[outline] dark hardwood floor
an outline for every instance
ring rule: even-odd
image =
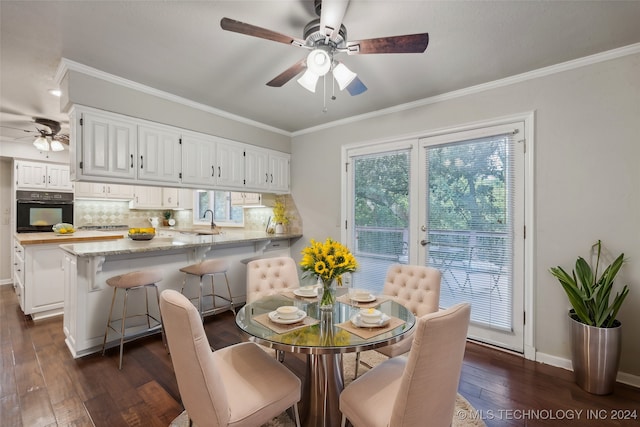
[[[65,346],[61,317],[35,322],[22,314],[12,287],[0,285],[0,425],[5,427],[32,426],[166,426],[183,410],[170,359],[158,335],[126,344],[122,372],[117,369],[117,349],[110,350],[105,357],[94,355],[74,360]],[[607,396],[594,396],[583,391],[573,383],[571,372],[525,360],[518,356],[498,351],[470,342],[467,346],[459,389],[460,393],[470,401],[488,426],[555,426],[566,424],[573,426],[625,426],[640,425],[640,390],[618,383],[614,394]],[[206,319],[205,326],[210,342],[215,349],[241,341],[242,337],[236,327],[231,313],[227,312]],[[302,376],[305,362],[296,355],[287,355],[284,362],[297,374]]]

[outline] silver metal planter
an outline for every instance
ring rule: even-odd
[[[587,392],[598,395],[612,394],[615,384],[619,363],[621,347],[621,324],[617,320],[615,326],[611,328],[600,328],[587,325],[579,322],[573,313],[568,313],[571,319],[572,359],[574,374],[576,383]]]

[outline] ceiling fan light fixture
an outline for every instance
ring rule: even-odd
[[[307,57],[307,68],[318,76],[324,76],[330,70],[331,66],[331,59],[329,55],[325,50],[321,49],[313,49]]]
[[[42,136],[38,136],[33,143],[33,144],[38,150],[45,151],[49,151],[49,144],[46,138]]]
[[[341,91],[345,89],[357,76],[357,74],[348,69],[343,63],[339,63],[333,70],[333,75]]]
[[[51,150],[54,151],[63,151],[64,149],[64,148],[63,144],[59,141],[55,139],[53,139],[50,144]]]
[[[300,85],[314,94],[319,76],[308,68],[305,72],[297,81]]]

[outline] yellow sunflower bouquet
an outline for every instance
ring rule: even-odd
[[[302,250],[302,259],[300,263],[301,269],[307,275],[312,275],[317,277],[323,282],[323,293],[321,301],[321,306],[333,305],[335,297],[331,290],[331,283],[335,280],[339,286],[342,284],[342,274],[356,271],[358,265],[355,258],[347,247],[329,238],[323,243],[312,239],[309,246]]]

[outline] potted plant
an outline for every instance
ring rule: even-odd
[[[172,215],[172,211],[168,210],[163,212],[163,218],[164,216],[163,224],[164,226],[168,226],[169,224],[169,220],[170,220]]]
[[[285,213],[286,209],[285,205],[279,200],[277,200],[274,205],[273,212],[273,222],[276,224],[275,229],[275,234],[280,234],[284,233],[284,227],[289,221],[289,220]]]
[[[599,239],[592,249],[596,248],[597,252],[594,270],[582,256],[578,258],[571,276],[560,266],[549,269],[551,273],[557,278],[565,291],[572,307],[568,314],[571,320],[571,338],[572,362],[576,383],[588,392],[601,395],[611,393],[615,384],[619,364],[621,344],[621,322],[617,320],[616,316],[629,291],[627,284],[610,302],[614,281],[624,261],[624,253],[620,254],[598,277],[598,271],[600,267],[601,242]]]

